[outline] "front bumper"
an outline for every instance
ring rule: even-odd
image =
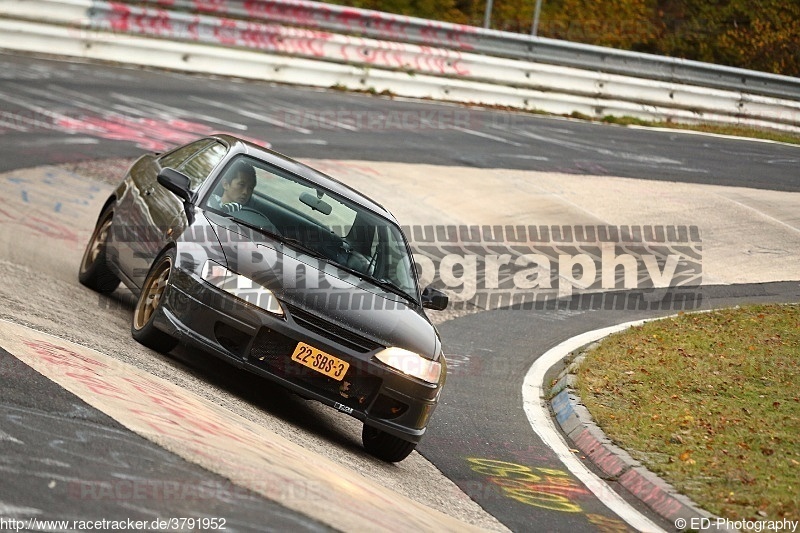
[[[307,398],[316,400],[361,420],[366,424],[411,442],[419,442],[435,408],[444,378],[444,374],[438,385],[431,385],[400,373],[374,360],[372,356],[386,346],[331,322],[322,317],[298,307],[283,305],[285,315],[280,317],[248,304],[208,284],[195,274],[176,267],[171,276],[162,312],[155,319],[156,327],[191,345],[220,357],[237,366],[269,379]],[[349,362],[350,366],[345,376],[339,381],[292,361],[291,356],[299,341]]]

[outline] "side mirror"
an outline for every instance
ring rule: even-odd
[[[190,178],[184,174],[171,168],[163,168],[157,177],[158,183],[186,202],[191,202],[192,197],[192,193],[190,189]]]
[[[441,291],[430,286],[427,286],[422,293],[422,307],[433,310],[443,310],[447,308],[450,298]]]

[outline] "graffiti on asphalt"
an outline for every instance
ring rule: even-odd
[[[575,496],[588,495],[589,491],[582,487],[567,473],[562,470],[549,468],[537,467],[533,468],[509,462],[482,458],[467,458],[472,471],[486,476],[489,482],[500,487],[504,496],[522,503],[536,507],[557,511],[575,513],[583,512],[581,506],[571,500]]]

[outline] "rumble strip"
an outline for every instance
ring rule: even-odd
[[[402,530],[424,531],[469,530],[469,525],[400,495],[289,441],[241,417],[173,384],[91,349],[0,319],[0,346],[40,373],[131,430],[189,461],[196,463],[289,508],[303,513],[341,530],[397,531]],[[301,486],[303,490],[285,490]]]

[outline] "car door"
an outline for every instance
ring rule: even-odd
[[[146,251],[152,262],[157,254],[171,241],[182,235],[189,223],[183,201],[157,182],[154,189],[147,199],[149,208],[158,231],[153,238]],[[168,167],[177,170],[190,178],[190,188],[194,193],[205,182],[224,158],[228,150],[227,146],[217,140],[212,140],[180,162],[173,158],[165,158],[160,161],[162,169]]]
[[[141,287],[152,263],[169,238],[167,231],[184,210],[183,202],[157,182],[157,175],[162,168],[168,167],[180,170],[185,163],[204,149],[214,144],[219,144],[215,140],[206,138],[188,144],[171,151],[159,157],[145,158],[130,172],[132,185],[126,207],[128,219],[134,222],[129,230],[130,237],[128,241],[130,252],[120,266],[137,287]]]

